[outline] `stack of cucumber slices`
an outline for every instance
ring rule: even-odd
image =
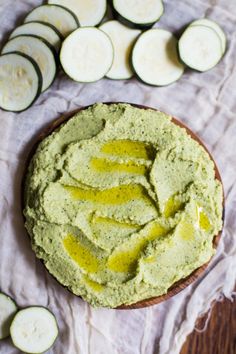
[[[0,107],[5,110],[17,112],[20,112],[30,107],[40,94],[49,88],[55,79],[58,70],[59,62],[58,57],[62,42],[68,35],[79,27],[79,22],[77,16],[69,9],[58,5],[50,4],[46,4],[35,8],[27,15],[23,24],[15,29],[11,34],[9,40],[4,46],[1,51],[0,62]]]
[[[205,18],[195,21],[188,26],[179,40],[169,31],[159,28],[151,28],[160,18],[164,12],[163,0],[151,0],[147,2],[140,0],[112,0],[111,5],[115,19],[100,24],[106,14],[107,6],[107,0],[48,0],[48,4],[42,5],[34,9],[27,15],[23,24],[15,29],[11,34],[9,40],[2,49],[0,59],[0,107],[5,110],[20,112],[30,107],[40,94],[49,88],[56,76],[60,64],[65,73],[75,81],[83,83],[90,83],[106,77],[113,80],[129,79],[134,75],[146,84],[157,86],[165,86],[176,82],[183,74],[186,66],[201,72],[211,69],[219,62],[225,53],[227,43],[225,34],[219,25],[213,21]]]
[[[33,306],[21,309],[19,309],[14,301],[10,297],[3,293],[0,293],[0,340],[11,336],[13,345],[20,350],[25,353],[37,354],[42,353],[50,349],[54,343],[58,335],[58,326],[54,315],[46,308],[38,306]]]

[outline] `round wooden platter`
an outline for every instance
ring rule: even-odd
[[[169,289],[167,293],[163,295],[143,300],[133,304],[127,305],[122,305],[116,308],[120,310],[136,309],[143,308],[157,304],[166,300],[177,294],[195,281],[201,276],[208,266],[210,261],[198,268],[185,278],[180,280],[172,285]],[[25,172],[23,176],[22,191],[22,195],[24,190],[24,181],[27,170],[29,163],[35,152],[40,142],[57,129],[60,125],[64,123],[81,111],[86,109],[91,106],[87,106],[75,110],[69,113],[64,114],[50,124],[43,132],[38,135],[28,156],[26,164]],[[195,133],[194,133],[185,125],[176,118],[172,117],[172,122],[181,127],[185,129],[188,134],[201,145],[202,145],[214,163],[215,169],[215,176],[220,182],[223,186],[221,177],[219,171],[215,162],[213,158],[206,147],[198,137]],[[126,102],[104,102],[104,104],[114,104],[123,103],[130,104],[135,107],[143,109],[147,109],[158,110],[154,108],[142,105],[139,105]],[[213,240],[213,245],[216,250],[219,243],[222,231],[222,229],[217,236],[216,234]],[[223,199],[223,210],[222,219],[224,223],[224,197]]]

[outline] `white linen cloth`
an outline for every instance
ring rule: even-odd
[[[161,88],[150,87],[139,82],[134,78],[128,81],[115,81],[104,79],[96,83],[83,85],[74,82],[60,72],[51,88],[41,96],[31,108],[20,114],[16,114],[0,111],[0,289],[13,297],[20,306],[41,305],[49,307],[55,314],[59,323],[60,335],[49,354],[178,354],[187,336],[194,328],[196,319],[209,309],[213,301],[221,299],[223,295],[231,299],[236,279],[236,100],[236,0],[185,0],[177,1],[165,0],[165,13],[157,26],[168,29],[178,34],[185,25],[195,19],[206,16],[219,22],[225,30],[228,38],[228,49],[223,61],[212,70],[202,74],[188,70],[178,82],[170,86]],[[207,270],[199,280],[171,299],[165,302],[146,309],[122,311],[103,309],[94,309],[59,285],[48,273],[40,261],[35,258],[23,222],[20,198],[22,174],[27,156],[37,134],[51,122],[62,114],[79,107],[102,101],[124,101],[155,107],[177,117],[190,127],[201,138],[215,158],[222,176],[225,192],[226,213],[224,231],[217,253]],[[20,24],[27,12],[42,2],[37,0],[0,0],[0,43],[3,44],[11,30]],[[10,339],[0,343],[0,354],[14,354],[19,352],[11,346]]]

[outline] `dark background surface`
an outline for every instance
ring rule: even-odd
[[[234,296],[234,302],[229,301],[231,300],[226,299],[222,302],[215,303],[210,318],[206,331],[202,333],[199,333],[196,331],[189,335],[182,349],[181,354],[236,354],[236,299]],[[203,328],[207,317],[207,315],[202,318],[198,320],[195,327],[200,329]]]

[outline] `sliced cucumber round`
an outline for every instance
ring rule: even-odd
[[[111,68],[106,76],[111,79],[130,79],[133,75],[133,71],[131,67],[130,60],[130,55],[135,41],[142,31],[140,30],[131,29],[121,24],[118,21],[114,20],[102,24],[100,27],[101,30],[108,34],[112,41],[114,49],[114,60]]]
[[[18,309],[16,304],[10,297],[3,293],[0,293],[0,340],[6,338],[10,335],[10,326],[15,315]]]
[[[31,22],[25,23],[18,27],[11,33],[10,38],[10,39],[20,35],[35,35],[40,37],[44,39],[54,47],[56,51],[59,51],[60,47],[61,47],[62,37],[61,35],[56,28],[52,25],[45,23],[37,21],[33,22]]]
[[[224,54],[226,50],[227,43],[227,39],[225,34],[223,30],[220,26],[219,24],[214,21],[207,18],[201,18],[203,19],[196,20],[189,25],[191,26],[198,25],[202,25],[207,26],[211,28],[216,31],[221,40],[222,46],[222,54]]]
[[[79,27],[79,22],[76,16],[73,12],[68,9],[58,5],[53,5],[47,4],[49,5],[42,5],[34,9],[29,13],[25,19],[25,23],[33,21],[38,21],[48,23],[52,25],[57,28],[57,29],[64,38]]]
[[[19,112],[25,110],[30,107],[33,103],[38,97],[41,92],[42,86],[42,77],[41,73],[37,64],[33,59],[28,56],[18,52],[13,52],[0,56],[0,107],[5,110],[10,111]]]
[[[15,347],[24,352],[33,354],[42,353],[50,349],[54,343],[58,335],[58,327],[57,322],[54,315],[47,309],[43,307],[38,307],[30,307],[20,310],[15,316],[12,322],[10,329],[11,338],[13,343]]]
[[[187,28],[181,37],[178,44],[179,48],[179,53],[182,61],[189,67],[198,71],[203,72],[207,71],[213,68],[221,59],[223,55],[222,52],[222,44],[220,38],[215,30],[207,26],[199,25],[195,25]]]
[[[177,50],[177,41],[173,34],[163,29],[150,29],[141,35],[134,46],[132,54],[132,63],[134,70],[139,78],[145,83],[156,86],[166,86],[178,80],[184,72],[184,65],[179,60]]]
[[[105,15],[107,7],[107,3],[106,0],[95,0],[97,1],[91,0],[48,0],[49,5],[50,4],[54,4],[61,5],[69,9],[76,15],[79,20],[81,26],[95,26],[99,24],[102,20]]]
[[[149,28],[156,22],[160,19],[164,12],[164,6],[162,0],[151,0],[147,1],[139,0],[113,0],[113,9],[115,10],[115,14],[118,19],[128,25],[133,27],[144,28]]]
[[[60,55],[61,64],[66,74],[74,80],[80,82],[94,82],[104,77],[110,69],[113,62],[114,52],[112,42],[106,33],[94,27],[84,27],[78,29],[68,36],[63,43]]]
[[[8,53],[10,52],[17,51],[27,55],[33,58],[38,65],[42,74],[43,80],[42,91],[45,91],[53,82],[55,78],[57,70],[56,59],[56,54],[53,47],[41,37],[29,35],[22,35],[13,38],[6,43],[2,50],[2,54]]]

